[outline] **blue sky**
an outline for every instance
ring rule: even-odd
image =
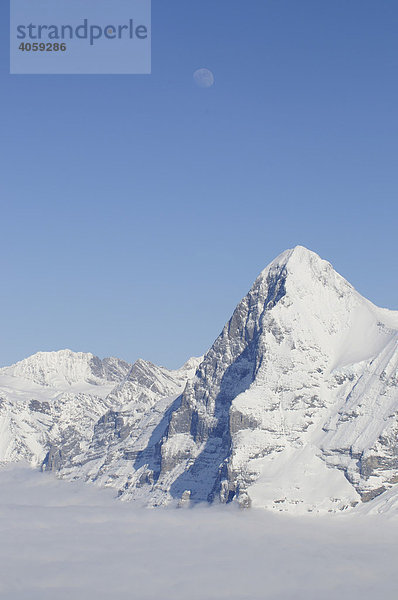
[[[0,364],[9,364],[39,350],[53,350],[67,347],[104,356],[115,355],[133,362],[138,356],[173,367],[208,348],[260,270],[282,250],[301,243],[328,259],[359,291],[378,304],[398,309],[397,261],[398,55],[398,4],[392,0],[267,0],[245,3],[232,0],[152,1],[152,76],[9,76],[7,3],[1,3],[0,101],[1,105],[1,181],[0,263],[2,278]],[[213,70],[216,82],[211,89],[199,89],[191,77],[200,66]]]

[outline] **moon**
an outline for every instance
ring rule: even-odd
[[[210,69],[204,68],[200,68],[195,71],[193,75],[194,81],[198,87],[205,88],[209,88],[213,86],[215,81],[214,75]]]

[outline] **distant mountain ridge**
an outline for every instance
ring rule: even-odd
[[[64,384],[69,385],[86,382],[95,385],[100,385],[106,382],[117,382],[123,379],[131,369],[131,365],[119,359],[111,357],[102,360],[90,353],[76,352],[67,349],[54,352],[39,352],[9,367],[0,368],[0,375],[7,375],[30,380],[36,384],[55,387]]]
[[[119,497],[153,506],[172,504],[178,506],[206,502],[237,503],[243,507],[254,506],[271,510],[295,512],[352,510],[355,506],[388,492],[391,499],[398,481],[398,312],[378,308],[359,294],[329,263],[300,245],[279,255],[258,277],[204,358],[192,359],[180,369],[172,371],[139,359],[133,366],[114,358],[101,360],[88,353],[40,353],[0,371],[0,461],[26,459],[65,478],[85,480],[116,488]]]

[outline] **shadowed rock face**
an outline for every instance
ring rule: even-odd
[[[273,270],[264,278],[260,277],[250,292],[242,301],[197,370],[195,380],[184,390],[179,408],[172,413],[166,435],[161,445],[161,468],[157,485],[161,488],[173,472],[181,470],[181,464],[185,467],[182,473],[176,477],[170,487],[169,492],[173,498],[181,498],[185,491],[189,489],[191,502],[212,501],[217,498],[223,501],[231,501],[239,491],[234,481],[230,481],[227,492],[221,482],[228,477],[227,463],[231,452],[231,431],[238,427],[239,417],[231,412],[232,400],[247,389],[254,381],[261,358],[258,345],[262,330],[262,320],[265,312],[270,310],[285,294],[285,281],[286,273],[283,266]],[[177,444],[173,445],[173,439],[179,440]],[[246,418],[241,416],[240,424]],[[255,423],[249,420],[244,423]]]
[[[131,365],[119,359],[112,357],[101,360],[97,357],[93,357],[90,362],[90,367],[95,378],[116,383],[124,380],[132,368]]]
[[[165,419],[168,414],[167,408],[182,389],[188,376],[192,376],[200,359],[193,360],[179,370],[171,371],[140,359],[132,367],[125,378],[113,388],[103,401],[101,413],[95,413],[96,405],[93,397],[80,395],[80,401],[92,399],[92,407],[88,406],[85,415],[91,414],[92,422],[82,433],[76,432],[73,423],[67,428],[61,431],[53,442],[43,462],[42,469],[55,471],[63,476],[74,478],[76,472],[85,479],[96,481],[106,484],[117,482],[126,489],[130,488],[131,460],[140,465],[144,459],[147,470],[149,464],[156,463],[152,468],[158,476],[158,449],[151,446],[160,440],[159,426],[162,436],[167,424]],[[143,481],[153,483],[154,475],[147,473],[137,478],[137,486],[141,487]],[[150,447],[147,451],[142,451],[141,435],[146,439],[147,433]],[[115,475],[114,471],[122,472],[120,477]],[[155,430],[150,434],[152,426]]]

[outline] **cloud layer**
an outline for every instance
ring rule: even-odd
[[[297,518],[225,508],[206,508],[190,510],[142,510],[114,500],[108,492],[84,485],[62,482],[24,467],[12,467],[0,471],[0,598],[10,600],[105,600],[114,597],[173,600],[263,600],[267,598],[274,600],[315,600],[395,598],[398,582],[396,567],[398,556],[398,522],[384,517],[341,515],[326,517],[312,516]]]

